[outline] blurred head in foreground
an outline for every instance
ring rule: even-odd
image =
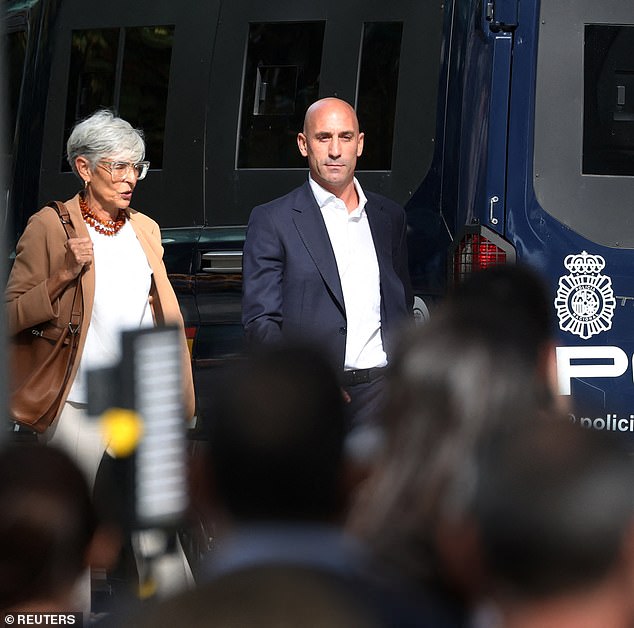
[[[78,468],[60,449],[39,445],[6,445],[0,452],[0,609],[79,611],[73,597],[73,589],[84,570],[92,563],[107,565],[115,558],[118,546],[113,537],[99,527],[86,481]]]
[[[550,617],[551,625],[634,626],[634,492],[634,472],[631,459],[609,435],[580,427],[569,422],[540,419],[495,432],[480,452],[474,510],[485,556],[492,577],[494,597],[502,606],[508,627],[521,620]]]
[[[335,372],[320,352],[308,347],[289,346],[264,349],[243,361],[227,374],[226,385],[220,387],[215,397],[209,440],[209,463],[214,501],[219,503],[232,520],[332,520],[340,516],[342,507],[341,481],[343,460],[344,421],[343,400]]]
[[[554,396],[557,392],[557,378],[554,333],[553,305],[546,284],[537,271],[526,265],[509,263],[496,265],[472,273],[449,292],[447,303],[452,310],[463,313],[467,320],[477,321],[490,319],[502,321],[501,333],[527,359],[533,363],[536,372]],[[562,412],[567,410],[564,398],[557,397],[556,401]]]
[[[388,369],[389,395],[386,419],[386,444],[384,453],[351,513],[350,528],[370,544],[383,562],[405,577],[424,586],[449,590],[464,598],[476,596],[485,582],[474,534],[471,511],[476,475],[476,450],[490,429],[499,425],[512,425],[523,416],[533,417],[553,412],[554,401],[551,388],[535,367],[534,344],[524,342],[516,321],[489,311],[481,315],[473,308],[449,304],[437,310],[428,323],[404,336],[395,359]]]

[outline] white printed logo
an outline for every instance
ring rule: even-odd
[[[560,277],[556,298],[554,302],[559,320],[560,329],[587,339],[611,328],[613,315],[616,304],[610,278],[600,273],[606,265],[604,258],[599,255],[591,255],[584,251],[580,254],[567,256],[564,261],[564,265],[569,271],[568,275]]]

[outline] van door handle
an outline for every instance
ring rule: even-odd
[[[489,203],[490,204],[489,211],[489,220],[491,224],[496,225],[497,225],[499,221],[498,220],[494,215],[494,205],[499,201],[499,197],[496,195],[492,197],[491,196]]]
[[[201,271],[207,273],[219,273],[223,274],[242,273],[242,260],[243,254],[241,250],[230,250],[226,251],[210,251],[202,254],[202,258]]]

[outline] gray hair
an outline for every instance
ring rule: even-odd
[[[91,169],[95,168],[98,161],[111,156],[122,153],[130,153],[134,161],[142,160],[145,155],[145,146],[142,130],[133,128],[127,121],[115,116],[108,110],[99,110],[87,118],[77,123],[71,133],[67,143],[67,159],[74,173],[79,176],[75,164],[76,158],[81,156],[89,161]]]

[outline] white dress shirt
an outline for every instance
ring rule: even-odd
[[[344,369],[361,369],[384,366],[388,363],[381,336],[381,301],[379,268],[375,249],[365,208],[367,199],[358,181],[354,178],[354,183],[359,199],[359,206],[349,213],[344,202],[318,184],[309,176],[310,186],[321,211],[335,256],[343,293],[347,323],[346,345]]]

